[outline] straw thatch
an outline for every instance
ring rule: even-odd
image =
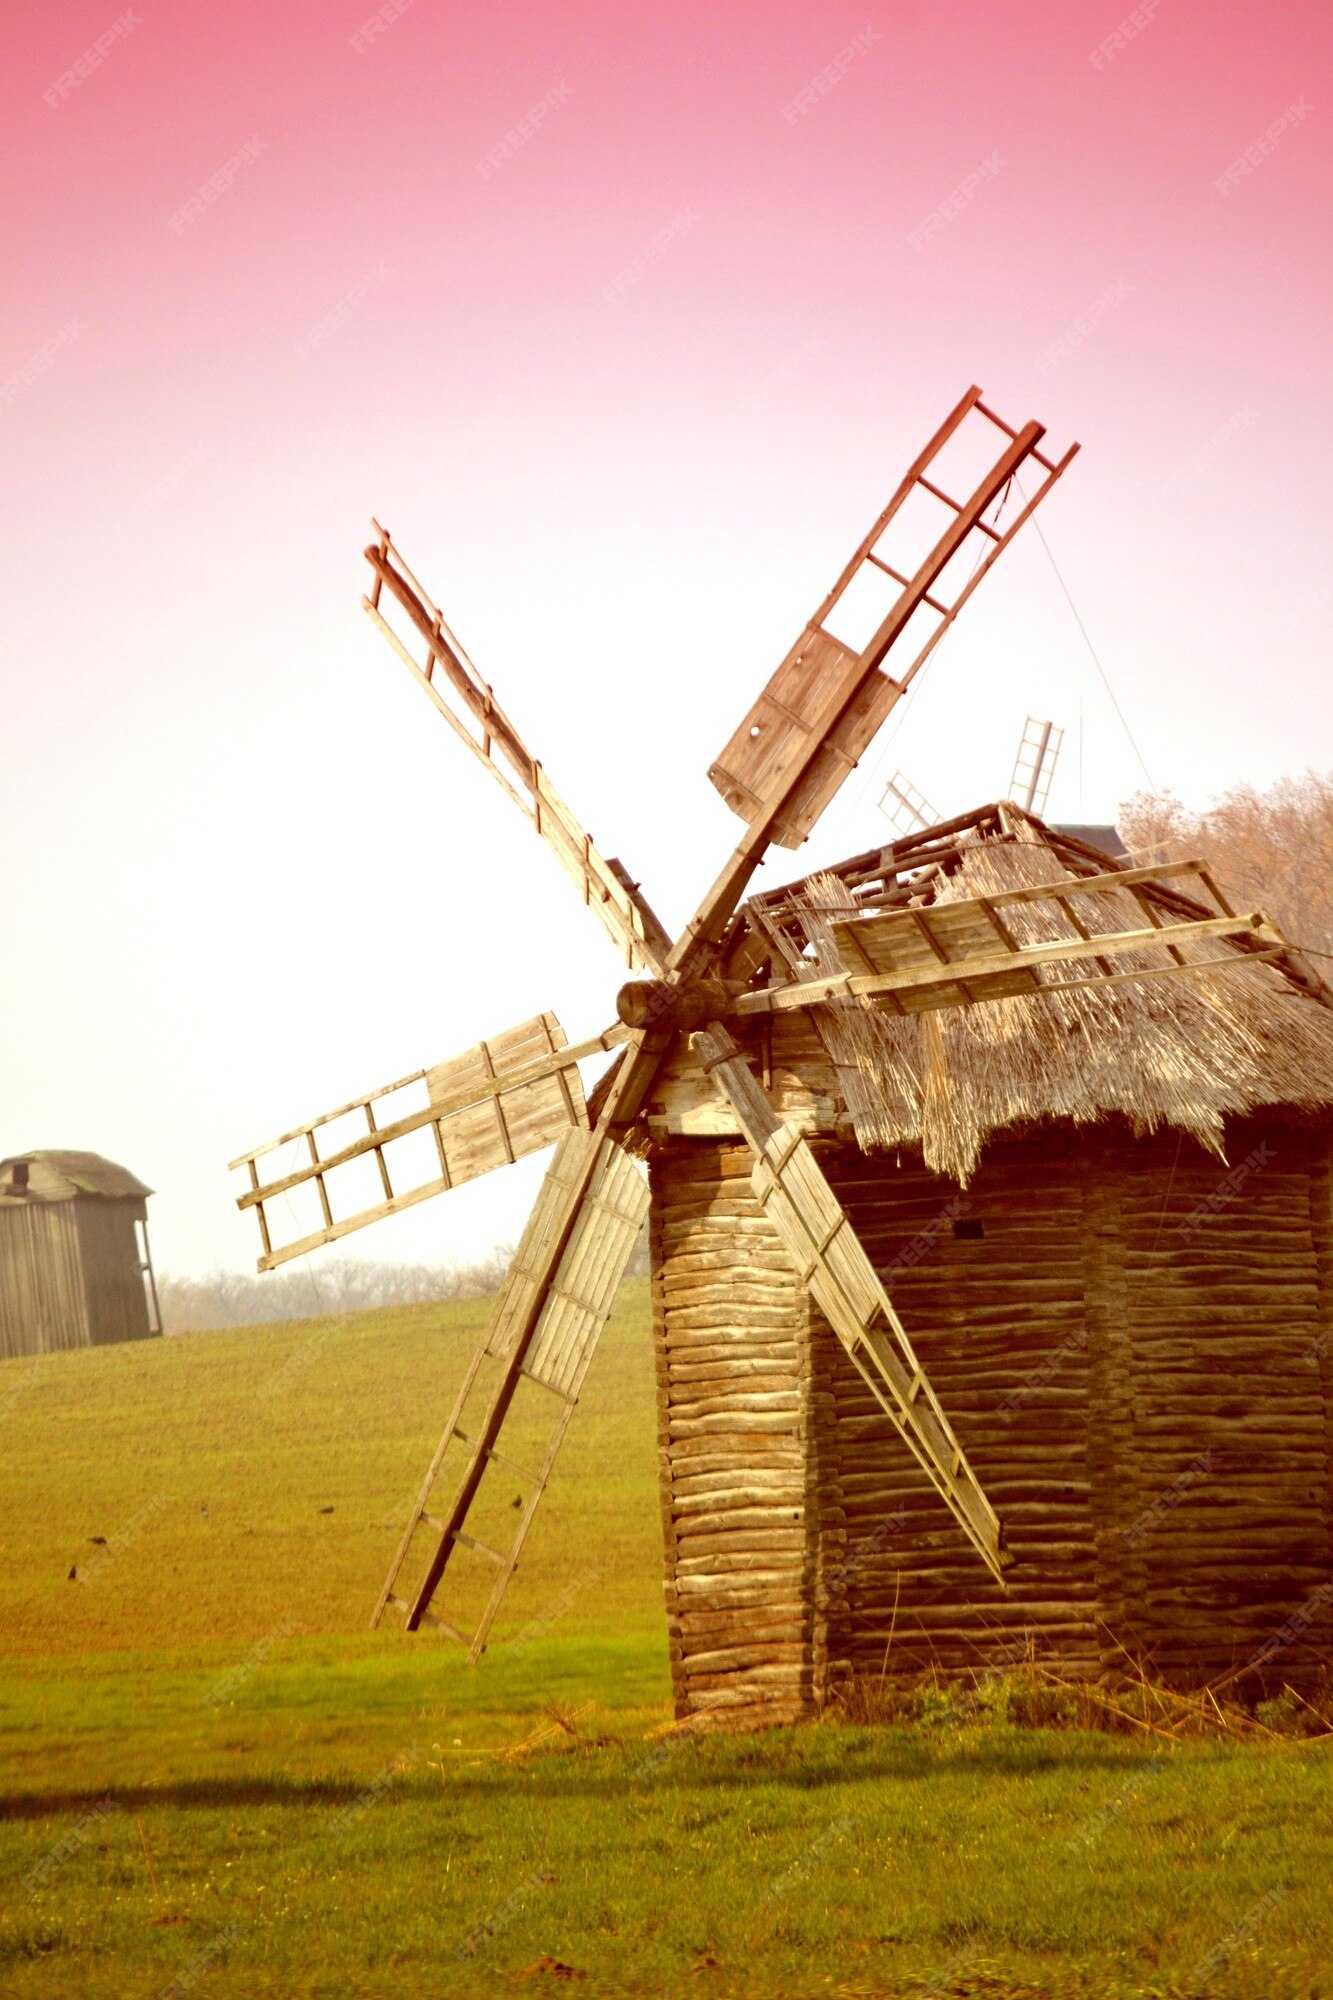
[[[1140,1137],[1166,1127],[1190,1134],[1221,1158],[1225,1120],[1278,1104],[1311,1110],[1333,1104],[1333,1011],[1270,965],[1206,941],[1177,948],[1180,958],[1210,969],[1145,980],[1072,985],[1067,967],[1054,966],[1038,974],[1048,993],[903,1017],[851,998],[814,1010],[863,1150],[919,1145],[926,1165],[967,1184],[987,1139],[1008,1128],[1057,1119],[1083,1125],[1118,1116]],[[965,834],[953,869],[933,876],[918,900],[944,903],[1026,886],[1069,881],[1068,908],[1092,935],[1142,928],[1142,912],[1127,893],[1076,894],[1077,879],[1038,825],[1024,820],[1000,838]],[[830,919],[864,908],[838,873],[810,877],[789,906],[810,946],[793,969],[810,977],[846,971],[834,942]],[[1014,905],[1006,919],[1020,945],[1078,936],[1076,924],[1053,903]],[[1166,948],[1154,947],[1116,959],[1116,973],[1167,968]]]

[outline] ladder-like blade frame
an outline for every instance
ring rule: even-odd
[[[1065,730],[1051,721],[1028,717],[1015,759],[1008,796],[1030,814],[1044,816]]]
[[[1244,966],[1288,951],[1286,941],[1259,911],[1250,914],[1180,922],[1140,931],[1101,933],[967,955],[941,954],[924,962],[894,963],[883,941],[858,941],[857,932],[868,930],[873,920],[861,919],[834,924],[831,932],[844,960],[870,968],[818,977],[738,995],[730,1010],[740,1016],[784,1013],[847,999],[871,1001],[887,1011],[903,1014],[970,1006],[1012,997],[1051,996],[1078,986],[1142,980]],[[1044,968],[1089,960],[1108,962],[1095,978],[1053,982],[1041,978]],[[965,904],[930,906],[919,913],[926,922],[907,931],[902,942],[919,944],[923,936],[936,940],[943,932],[929,920],[943,912],[968,911]],[[1125,954],[1147,951],[1175,953],[1164,962],[1112,974],[1108,963]],[[1215,940],[1241,948],[1228,957],[1197,960],[1179,957],[1181,947]]]
[[[628,1038],[620,1026],[570,1047],[555,1015],[546,1012],[451,1059],[360,1096],[231,1161],[230,1167],[248,1169],[250,1186],[237,1198],[238,1208],[254,1210],[264,1247],[257,1268],[267,1270],[550,1145],[571,1127],[586,1127],[589,1122],[577,1063],[615,1048]],[[324,1226],[275,1246],[271,1204],[283,1197],[289,1214],[291,1193],[313,1184]],[[373,1155],[382,1200],[335,1217],[334,1202],[350,1183],[339,1171]],[[261,1180],[259,1161],[287,1146],[301,1146],[306,1156],[285,1172]],[[422,1156],[399,1144],[411,1134],[430,1131],[436,1171],[422,1175]],[[347,1139],[344,1126],[332,1150],[321,1153],[319,1133],[332,1125],[363,1118],[367,1129]],[[381,1123],[385,1098],[395,1098],[391,1119]],[[408,1098],[426,1099],[414,1109],[402,1109]]]
[[[375,1625],[390,1604],[403,1611],[408,1630],[427,1622],[467,1647],[474,1662],[482,1651],[545,1488],[616,1292],[648,1209],[647,1178],[631,1154],[610,1135],[571,1131],[560,1143],[412,1511],[372,1620]],[[429,1608],[455,1549],[462,1545],[493,1559],[498,1572],[476,1630],[468,1634]],[[507,1550],[496,1550],[469,1533],[467,1523],[482,1480],[492,1460],[531,1483]],[[524,1378],[550,1394],[557,1406],[540,1465],[530,1474],[497,1445],[516,1392]],[[410,1599],[396,1595],[397,1579],[416,1535],[423,1523],[437,1536],[434,1550]],[[461,1470],[446,1514],[436,1518],[427,1512],[433,1488],[455,1443],[464,1447]],[[501,1363],[499,1382],[478,1394],[479,1376],[488,1357]],[[547,1273],[554,1245],[560,1244],[553,1282]]]
[[[980,389],[971,388],[925,447],[766,687],[707,774],[733,811],[752,825],[763,821],[779,846],[799,847],[999,554],[1055,484],[1078,451],[1076,443],[1056,462],[1037,450],[1045,428],[1033,421],[1016,431],[982,403]],[[952,499],[927,476],[927,470],[964,421],[975,412],[1008,438],[998,457],[965,502]],[[879,554],[876,547],[908,497],[924,489],[953,517],[913,576],[897,570]],[[828,622],[855,579],[867,566],[899,586],[896,601],[860,651],[828,630]],[[939,621],[896,680],[880,670],[918,608],[924,607]],[[934,586],[974,532],[989,542],[964,585],[950,601],[935,595]],[[1012,480],[1030,457],[1044,472],[1030,497],[1004,529],[986,515],[1004,504]]]
[[[780,1121],[736,1043],[719,1023],[694,1037],[705,1066],[729,1101],[757,1161],[751,1181],[763,1209],[788,1251],[793,1267],[880,1404],[998,1581],[1012,1559],[1004,1548],[1000,1523],[979,1485],[917,1358],[880,1280],[804,1137]]]
[[[540,762],[530,752],[420,583],[407,566],[388,533],[375,522],[379,541],[364,551],[375,578],[370,593],[361,600],[365,610],[442,715],[548,845],[617,946],[628,967],[660,972],[669,942],[660,924],[621,864],[603,857],[556,791]],[[385,590],[403,610],[424,647],[424,665],[386,619],[381,607]]]

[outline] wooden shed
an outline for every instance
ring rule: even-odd
[[[152,1191],[124,1168],[94,1153],[46,1149],[0,1160],[0,1357],[35,1354],[147,1337],[162,1332],[147,1236],[146,1201]]]
[[[650,1096],[653,1289],[666,1595],[677,1714],[772,1722],[816,1713],[850,1673],[972,1672],[1034,1650],[1078,1676],[1116,1675],[1129,1657],[1177,1684],[1304,1685],[1333,1654],[1333,1018],[1327,991],[1301,961],[1243,963],[1206,943],[1128,976],[1124,958],[1046,994],[895,1018],[850,999],[773,1017],[752,1056],[780,1115],[803,1131],[880,1275],[1016,1558],[1002,1587],[987,1573],[799,1281],[752,1188],[753,1155],[684,1035]],[[1007,807],[993,807],[747,904],[749,963],[837,971],[830,918],[841,911],[907,908],[1070,878],[1070,896],[1005,909],[1010,923],[1085,939],[1075,881],[1106,869],[1105,853]],[[1117,919],[1102,898],[1094,928],[1133,928],[1172,899],[1167,889],[1133,910]]]

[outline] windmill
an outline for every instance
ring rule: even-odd
[[[564,802],[383,527],[366,553],[373,579],[363,607],[442,714],[554,851],[635,975],[619,992],[615,1025],[574,1045],[546,1013],[451,1060],[364,1095],[231,1162],[249,1173],[239,1206],[256,1211],[266,1269],[554,1142],[555,1154],[410,1516],[372,1622],[393,1607],[412,1630],[426,1621],[479,1656],[523,1546],[650,1200],[639,1159],[649,1145],[642,1108],[673,1040],[691,1034],[715,1089],[726,1100],[754,1156],[753,1188],[806,1290],[984,1564],[998,1578],[1009,1561],[1000,1528],[871,1262],[804,1137],[777,1116],[744,1041],[755,1017],[814,1004],[830,986],[890,1005],[905,982],[917,1005],[952,1005],[1023,990],[1046,955],[1110,957],[1123,940],[1021,949],[997,916],[958,906],[948,922],[912,917],[915,953],[891,942],[854,977],[803,984],[749,951],[737,911],[770,846],[799,847],[988,570],[1069,465],[1079,447],[1046,457],[1039,422],[1012,429],[971,387],[929,441],[707,774],[746,830],[674,943],[620,861],[604,858]],[[494,1572],[477,1627],[468,1633],[430,1607],[458,1550]],[[535,1470],[510,1456],[506,1426],[518,1390],[535,1385],[548,1399],[547,1440]],[[476,1535],[473,1508],[488,1473],[526,1482],[507,1548]],[[987,467],[961,501],[937,483],[940,455],[961,430],[987,424]],[[898,515],[926,496],[938,514],[925,555],[894,564],[882,550]],[[315,1227],[281,1246],[271,1236],[274,1199],[312,1190],[320,1205]],[[852,591],[884,593],[871,631],[858,645],[834,635],[829,623]],[[328,1182],[341,1168],[370,1167],[375,1199],[335,1219]],[[393,1180],[386,1155],[413,1140],[426,1148],[410,1186]],[[258,1161],[287,1145],[307,1154],[286,1172],[261,1181]],[[585,1099],[577,1063],[612,1050],[616,1058]],[[426,1561],[406,1595],[397,1580],[422,1531],[430,1536]],[[1031,495],[1006,518],[1015,476],[1029,459],[1040,471]],[[437,1512],[434,1491],[450,1460],[452,1495]],[[954,954],[960,937],[969,956],[966,984]],[[397,1106],[410,1091],[427,1100],[404,1113]]]
[[[1064,731],[1049,720],[1040,720],[1029,716],[1025,723],[1009,785],[1008,796],[1030,813],[1044,816]]]
[[[1006,797],[1021,805],[1026,813],[1044,814],[1064,732],[1052,722],[1028,717],[1020,741]],[[901,838],[922,831],[939,822],[942,817],[903,770],[897,768],[886,783],[879,807]]]

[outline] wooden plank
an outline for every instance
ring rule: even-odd
[[[338,1152],[319,1158],[312,1133],[307,1134],[313,1158],[281,1180],[248,1188],[237,1201],[263,1215],[263,1202],[313,1179],[320,1194],[324,1226],[276,1248],[267,1232],[259,1269],[269,1269],[554,1143],[571,1126],[586,1125],[587,1116],[576,1059],[605,1045],[606,1037],[570,1050],[554,1015],[543,1015],[423,1074],[432,1101],[426,1109],[377,1128],[369,1104],[365,1108],[371,1129]],[[334,1216],[330,1205],[329,1175],[368,1153],[374,1153],[387,1199],[345,1217]],[[432,1128],[440,1173],[395,1193],[389,1178],[384,1149],[427,1124]],[[534,1047],[546,1050],[536,1061],[527,1059]]]
[[[550,848],[625,957],[627,965],[660,974],[663,963],[659,940],[651,937],[649,919],[617,869],[603,857],[551,783],[540,761],[533,757],[420,584],[381,529],[381,541],[364,552],[377,581],[372,597],[362,598],[364,609],[451,727],[505,791]],[[388,589],[428,648],[424,670],[380,610],[382,587]],[[495,756],[497,745],[509,766],[507,773]],[[455,702],[446,698],[445,687],[451,690]]]
[[[558,1047],[544,1056],[492,1078],[480,1076],[447,1090],[439,1080],[432,1091],[429,1079],[441,1079],[453,1066],[448,1063],[414,1073],[405,1083],[426,1082],[433,1098],[429,1105],[377,1129],[375,1136],[365,1135],[321,1160],[318,1170],[325,1173],[367,1153],[377,1144],[384,1146],[412,1132],[483,1104],[499,1093],[517,1092],[543,1079],[569,1072],[580,1061],[619,1045],[628,1038],[628,1031],[618,1026],[578,1044]],[[313,1178],[314,1164],[308,1164],[290,1174],[260,1185],[257,1181],[237,1200],[237,1206],[246,1209]],[[325,1115],[288,1135],[289,1141],[301,1137],[338,1117],[363,1107],[367,1099],[356,1099],[336,1113]],[[246,1165],[281,1142],[274,1142],[234,1161],[233,1166]],[[375,1099],[387,1094],[387,1090],[369,1094]],[[454,1060],[468,1064],[468,1056]],[[406,1087],[401,1083],[388,1089]]]
[[[705,1063],[732,1101],[746,1138],[757,1156],[752,1181],[762,1207],[789,1251],[797,1273],[880,1403],[993,1574],[1000,1580],[1007,1562],[997,1518],[985,1498],[872,1265],[805,1140],[780,1123],[733,1042],[719,1024],[697,1036]]]
[[[979,398],[971,389],[911,468],[884,514],[710,769],[709,778],[737,812],[753,825],[766,824],[770,838],[787,847],[799,846],[859,758],[883,720],[999,552],[1074,456],[1075,446],[1041,484],[1009,530],[1001,536],[905,674],[895,681],[879,671],[883,661],[934,583],[1043,435],[1042,426],[1031,422],[1015,435],[953,519],[859,655],[827,633],[826,619],[895,512],[920,480],[925,466]]]
[[[1260,912],[1248,916],[1205,920],[1163,928],[1052,941],[1011,953],[939,963],[905,964],[875,973],[835,975],[737,996],[729,1011],[742,1016],[793,1011],[840,998],[858,997],[903,1003],[894,1011],[920,1011],[907,1005],[904,995],[918,998],[925,1004],[950,1005],[1043,991],[1043,982],[1031,975],[1044,966],[1213,938],[1236,938],[1278,951],[1287,947]],[[862,926],[888,919],[855,920],[862,955],[883,957],[877,942]],[[1189,964],[1172,964],[1157,969],[1174,975],[1191,969]],[[1255,954],[1236,955],[1235,965],[1252,964]],[[1151,976],[1146,972],[1123,975],[1128,978]],[[844,925],[834,925],[835,937],[840,937]]]

